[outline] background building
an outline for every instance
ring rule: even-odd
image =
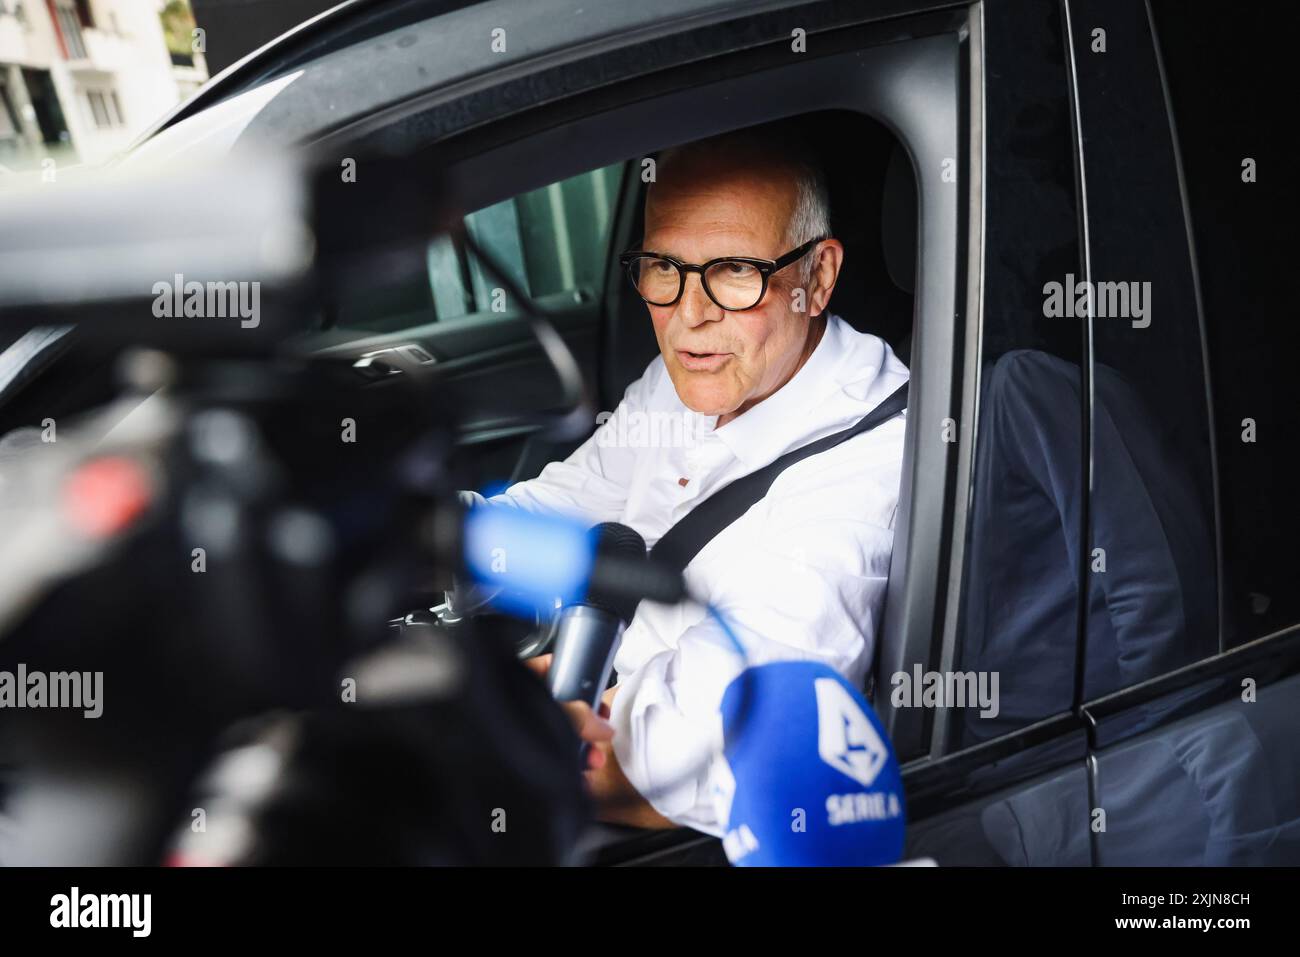
[[[187,0],[0,0],[0,165],[9,170],[38,168],[47,157],[59,165],[103,162],[125,148],[156,119],[194,92],[209,76],[203,53],[194,51],[194,22]]]

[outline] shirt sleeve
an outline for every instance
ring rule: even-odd
[[[763,537],[771,545],[752,548],[707,595],[745,648],[742,660],[719,623],[709,616],[688,628],[675,645],[641,662],[633,673],[623,676],[611,710],[615,753],[627,778],[657,811],[675,822],[721,837],[728,822],[719,820],[714,798],[730,775],[721,756],[719,708],[724,691],[745,666],[780,660],[820,660],[860,685],[872,656],[894,535],[889,527],[843,517],[836,521],[810,521],[767,529]]]
[[[471,507],[485,502],[515,506],[531,511],[563,514],[590,524],[617,521],[622,517],[636,464],[636,451],[625,439],[628,434],[627,420],[643,415],[663,372],[662,359],[657,357],[640,377],[630,385],[614,413],[601,413],[597,419],[597,430],[565,460],[549,463],[537,477],[514,484],[500,494],[487,499],[477,492],[461,492],[462,503]]]

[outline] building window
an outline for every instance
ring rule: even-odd
[[[102,129],[108,125],[107,115],[102,95],[97,91],[87,91],[86,96],[94,126]]]
[[[66,46],[68,58],[72,60],[80,60],[88,58],[81,30],[82,22],[78,7],[72,0],[56,0],[55,7],[57,18],[57,26],[62,36]]]
[[[109,90],[88,90],[85,94],[90,116],[95,126],[100,129],[112,128],[124,125],[124,119],[119,100],[115,91]]]
[[[174,66],[194,67],[194,60],[193,38],[196,25],[188,0],[169,0],[159,13],[167,46]]]

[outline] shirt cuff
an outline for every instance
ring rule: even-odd
[[[726,823],[718,821],[713,794],[718,763],[723,761],[720,716],[702,719],[683,714],[674,699],[666,677],[673,655],[669,651],[651,658],[641,669],[621,681],[611,709],[610,721],[615,730],[612,746],[627,779],[657,812],[674,822],[721,838]]]

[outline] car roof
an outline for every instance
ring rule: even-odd
[[[308,20],[237,61],[205,84],[195,95],[162,118],[137,139],[136,146],[219,103],[290,72],[350,72],[351,104],[359,111],[372,110],[427,89],[433,89],[529,59],[553,56],[580,49],[586,53],[647,37],[668,24],[683,29],[814,3],[810,0],[660,0],[653,3],[608,3],[601,0],[346,0]],[[277,129],[287,137],[312,122],[302,115],[304,107],[324,106],[342,113],[335,104],[292,103],[293,96],[285,103],[290,129]],[[507,49],[489,62],[483,56],[495,28],[506,29]],[[482,37],[482,47],[452,40],[456,37]],[[356,71],[364,69],[369,82],[355,83]]]

